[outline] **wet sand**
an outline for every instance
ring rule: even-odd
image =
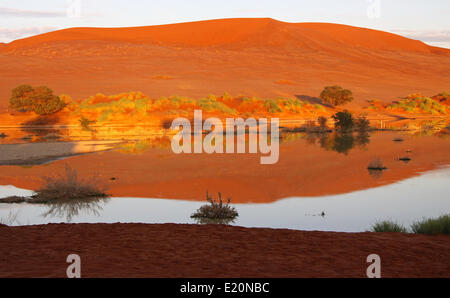
[[[112,149],[116,145],[122,142],[118,141],[80,141],[76,142],[55,142],[35,143],[13,144],[0,144],[0,165],[27,165],[40,164],[60,158],[74,156],[88,153],[104,151]]]
[[[381,258],[382,277],[450,277],[450,236],[430,236],[387,233],[339,233],[265,229],[250,229],[227,226],[176,225],[172,224],[156,225],[132,224],[60,224],[56,225],[13,227],[0,227],[0,277],[66,277],[66,259],[69,254],[78,254],[81,258],[81,277],[256,277],[366,277],[366,259],[369,254],[378,254]]]

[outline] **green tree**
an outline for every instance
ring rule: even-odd
[[[32,102],[31,98],[34,90],[32,86],[23,84],[17,87],[12,90],[12,94],[10,100],[10,108],[11,108],[18,111],[31,111],[32,109]]]
[[[349,111],[345,110],[346,111],[338,112],[332,116],[335,122],[335,129],[341,132],[347,132],[353,129],[354,123],[353,117],[351,113]]]
[[[10,100],[10,107],[18,111],[31,111],[37,114],[42,115],[47,115],[55,113],[59,111],[67,105],[59,97],[54,95],[52,90],[45,86],[33,87],[29,85],[20,85],[12,90],[12,94]]]
[[[343,89],[342,87],[338,86],[326,86],[320,95],[321,100],[322,99],[323,103],[330,104],[334,106],[342,105],[346,103],[351,102],[353,99],[353,95],[351,91],[347,89]]]

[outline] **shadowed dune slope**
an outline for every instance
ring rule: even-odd
[[[3,78],[0,82],[0,107],[5,107],[12,88],[21,83],[44,84],[54,88],[57,94],[66,93],[75,98],[82,98],[98,93],[113,94],[134,90],[156,97],[176,94],[195,97],[226,93],[265,97],[308,95],[317,96],[325,85],[340,84],[354,91],[356,101],[353,105],[360,106],[368,99],[375,98],[387,101],[417,91],[431,96],[450,87],[450,50],[429,46],[421,42],[385,32],[343,25],[319,23],[286,23],[267,18],[263,19],[226,19],[166,25],[126,28],[73,28],[56,31],[19,40],[0,46],[0,74]],[[157,80],[158,77],[171,77],[171,80]],[[280,81],[290,81],[290,84],[276,84]]]

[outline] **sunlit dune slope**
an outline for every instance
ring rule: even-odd
[[[362,106],[367,99],[377,98],[386,101],[406,94],[420,92],[427,95],[435,94],[450,86],[450,50],[427,46],[422,42],[379,31],[342,25],[318,23],[287,23],[268,19],[227,19],[167,25],[127,28],[74,28],[57,31],[19,40],[0,46],[0,107],[6,106],[12,88],[21,83],[44,84],[54,89],[58,94],[65,93],[77,98],[86,97],[99,92],[111,94],[129,90],[139,90],[154,97],[173,95],[200,97],[213,93],[219,95],[225,92],[263,97],[294,96],[317,96],[325,85],[339,84],[354,91],[356,101],[353,106]],[[291,82],[285,85],[276,82]]]
[[[185,46],[216,46],[237,44],[256,47],[273,45],[280,46],[294,46],[320,49],[338,45],[345,47],[356,47],[370,49],[444,53],[449,51],[429,46],[419,41],[380,31],[343,25],[322,23],[285,23],[268,18],[266,19],[228,19],[143,27],[121,28],[73,28],[51,32],[28,38],[15,41],[7,46],[7,50],[16,49],[56,42],[67,41],[102,41],[125,42],[140,44],[151,44]]]

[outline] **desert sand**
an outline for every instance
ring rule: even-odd
[[[55,90],[56,94],[68,94],[77,100],[97,93],[112,94],[129,91],[142,91],[152,97],[175,95],[202,97],[212,93],[218,95],[226,93],[273,98],[280,96],[317,98],[324,86],[339,84],[354,91],[355,101],[348,107],[357,108],[374,98],[389,102],[407,94],[419,92],[429,96],[439,93],[450,85],[450,50],[428,46],[422,42],[384,32],[342,25],[318,23],[287,23],[269,19],[226,19],[191,23],[131,28],[74,28],[49,33],[15,41],[0,47],[0,107],[6,108],[9,100],[11,89],[20,84],[47,85]]]
[[[0,112],[6,112],[12,88],[22,84],[47,85],[58,94],[67,94],[77,101],[99,93],[107,95],[139,90],[152,98],[175,95],[199,98],[212,94],[220,95],[226,93],[266,98],[291,97],[316,103],[324,86],[340,85],[353,91],[355,100],[344,107],[359,112],[370,98],[390,102],[413,92],[431,96],[450,87],[450,50],[428,46],[422,42],[379,31],[342,25],[318,23],[288,23],[266,19],[230,19],[133,28],[74,28],[52,32],[0,45]],[[0,227],[0,277],[66,277],[66,256],[76,253],[82,257],[82,277],[366,277],[366,256],[376,253],[382,257],[382,277],[450,277],[450,237],[386,233],[339,233],[247,228],[217,225],[71,224],[52,224],[43,226]],[[272,166],[260,166],[259,155],[246,154],[240,155],[176,155],[163,146],[147,148],[142,152],[110,150],[118,141],[60,142],[0,145],[0,185],[12,185],[28,189],[38,189],[50,173],[59,174],[68,163],[83,179],[95,175],[109,184],[108,193],[116,197],[168,198],[204,201],[205,191],[221,192],[235,203],[266,203],[293,196],[319,196],[349,192],[392,183],[450,163],[449,138],[404,136],[405,142],[393,143],[396,132],[371,135],[372,142],[365,148],[356,148],[348,155],[319,148],[294,135],[292,140],[280,146],[280,162]],[[3,127],[16,128],[31,117],[7,112],[0,116]],[[370,176],[366,166],[375,157],[380,157],[389,169],[377,177]],[[44,165],[27,166],[43,159],[69,158]],[[406,165],[397,159],[408,151],[413,160]],[[30,132],[25,130],[14,138],[19,139]],[[78,117],[69,123],[78,125]],[[398,117],[386,114],[382,117]]]
[[[67,255],[77,253],[81,258],[81,277],[242,277],[255,278],[284,277],[366,277],[366,256],[376,253],[381,257],[381,277],[450,277],[450,236],[430,236],[390,233],[361,233],[357,234],[266,229],[250,229],[228,226],[176,225],[172,224],[158,225],[130,224],[79,224],[75,225],[61,224],[44,226],[0,227],[0,277],[66,277]]]

